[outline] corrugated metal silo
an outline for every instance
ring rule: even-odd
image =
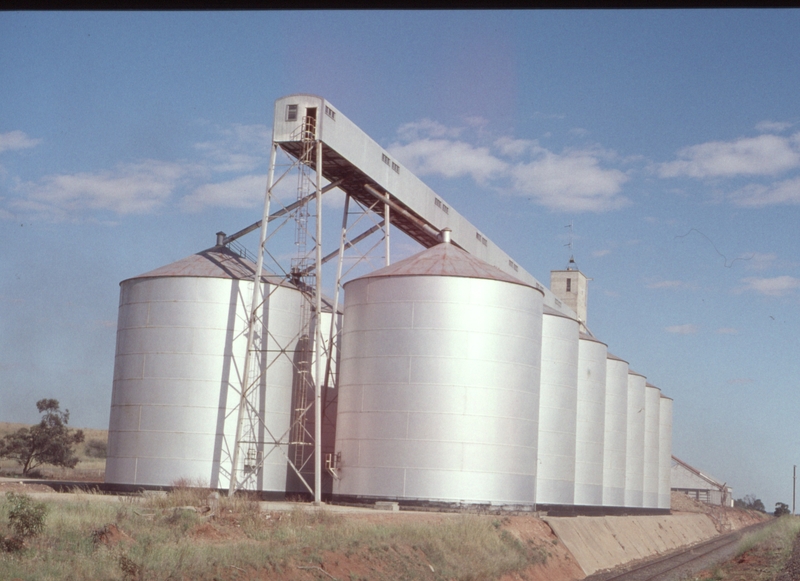
[[[575,505],[602,505],[603,499],[604,434],[605,414],[607,345],[587,334],[581,332],[579,340],[577,395],[575,496]]]
[[[645,402],[646,378],[630,369],[628,376],[627,429],[626,470],[625,507],[643,507],[644,476],[644,447],[645,425]]]
[[[625,506],[625,482],[627,435],[628,363],[615,355],[608,353],[606,372],[606,390],[603,487],[603,506]]]
[[[253,287],[254,265],[224,247],[215,247],[121,283],[120,302],[106,472],[107,484],[168,486],[181,479],[215,488],[228,488],[236,429],[236,410],[247,340],[245,331]],[[260,344],[264,355],[254,364],[266,371],[257,389],[257,405],[266,423],[275,433],[282,434],[289,426],[293,372],[292,359],[281,352],[292,354],[297,340],[301,299],[299,291],[275,277],[264,277],[265,304],[262,319],[269,322],[269,342]],[[251,448],[242,455],[243,468],[253,466],[259,455],[266,456],[262,470],[256,474],[259,490],[285,491],[287,471],[284,455],[269,446],[269,435],[260,429]],[[257,330],[262,340],[267,336],[266,327]]]
[[[659,460],[660,402],[661,390],[647,382],[646,386],[645,407],[644,467],[643,492],[643,508],[658,508]]]
[[[542,292],[524,284],[450,244],[444,242],[421,253],[346,284],[336,442],[339,480],[334,483],[334,497],[533,506],[535,498],[542,308]]]
[[[671,479],[672,439],[672,425],[673,403],[672,399],[662,395],[660,398],[659,415],[659,474],[658,497],[658,509],[671,509]]]
[[[540,386],[538,452],[536,499],[537,504],[562,505],[574,505],[575,485],[575,451],[576,439],[578,352],[579,322],[546,306],[543,313],[542,334],[541,381]]]

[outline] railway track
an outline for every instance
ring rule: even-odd
[[[617,570],[594,574],[586,578],[585,581],[673,581],[681,579],[734,556],[739,542],[744,534],[758,530],[772,521],[767,521],[722,535],[680,551],[671,553],[658,558],[634,565],[622,571]]]

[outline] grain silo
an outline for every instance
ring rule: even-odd
[[[228,488],[241,384],[240,375],[246,349],[246,325],[253,288],[254,265],[221,245],[120,283],[120,302],[105,482],[128,486],[169,486],[180,480],[216,488]],[[302,355],[297,347],[302,293],[277,277],[263,276],[264,303],[257,345],[262,355],[253,362],[260,374],[253,402],[272,434],[281,435],[289,428],[294,364],[292,359]],[[257,490],[284,492],[287,478],[286,445],[275,447],[269,434],[260,422],[242,458],[241,471],[252,470]]]
[[[627,429],[625,504],[626,507],[643,507],[644,473],[645,402],[646,377],[629,369],[628,380]]]
[[[658,508],[659,461],[660,406],[661,390],[653,385],[646,383],[645,400],[644,461],[643,496],[643,508]]]
[[[627,411],[628,377],[629,366],[627,362],[608,352],[606,368],[606,388],[603,484],[603,505],[621,507],[625,505],[625,480],[627,437]]]
[[[575,443],[577,408],[577,389],[579,324],[577,320],[545,306],[543,311],[541,357],[541,368],[536,499],[538,505],[574,505],[575,481]]]
[[[607,345],[588,334],[582,332],[579,338],[576,438],[575,504],[597,506],[603,503],[603,456],[604,440]]]
[[[413,502],[469,503],[534,507],[535,502],[537,441],[543,293],[450,244],[447,236],[444,242],[405,260],[346,283],[336,441],[338,479],[334,483],[334,499],[365,501],[379,499]]]
[[[671,472],[672,450],[672,422],[673,400],[663,395],[660,397],[659,416],[659,474],[658,497],[658,509],[670,509],[671,505]]]

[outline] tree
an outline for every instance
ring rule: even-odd
[[[22,467],[23,475],[27,476],[33,469],[44,464],[73,468],[78,462],[78,458],[75,454],[73,446],[84,441],[83,430],[72,430],[68,428],[69,410],[60,411],[58,399],[41,399],[36,404],[37,408],[43,416],[39,424],[28,428],[23,428],[11,434],[6,435],[0,442],[0,456],[16,460]]]
[[[765,506],[761,500],[757,498],[752,494],[748,494],[742,499],[736,499],[734,502],[734,506],[738,508],[743,508],[752,510],[756,510],[762,512],[766,512]]]
[[[777,502],[775,506],[774,516],[779,517],[785,514],[790,514],[789,508],[787,504],[781,502]]]

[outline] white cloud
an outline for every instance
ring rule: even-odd
[[[503,155],[515,158],[534,150],[540,150],[536,141],[523,139],[515,139],[508,136],[504,136],[495,140],[494,145]]]
[[[262,209],[266,192],[267,174],[262,175],[252,174],[221,182],[204,184],[197,187],[190,193],[182,197],[179,203],[181,210],[191,213],[196,213],[209,208],[241,208]],[[278,211],[286,204],[296,201],[297,191],[290,182],[282,182],[273,186],[273,196],[271,208],[271,213]],[[325,194],[323,202],[327,208],[343,208],[345,196],[341,190],[335,188]]]
[[[800,205],[800,177],[789,179],[771,185],[751,184],[733,192],[727,195],[728,199],[737,206],[757,208],[776,205]]]
[[[773,253],[764,253],[754,252],[750,254],[750,258],[746,262],[745,267],[749,270],[754,270],[759,271],[768,269],[774,267],[777,261],[777,255]]]
[[[31,148],[41,143],[42,139],[32,139],[23,132],[19,130],[15,130],[7,133],[0,133],[0,153],[11,150],[17,150]]]
[[[717,335],[718,334],[738,334],[738,330],[734,328],[726,327],[722,328],[720,328],[716,330]]]
[[[730,142],[712,142],[686,147],[678,152],[678,160],[660,165],[660,173],[662,177],[688,176],[698,178],[729,177],[745,175],[774,175],[800,166],[800,154],[793,139],[766,134],[750,138],[743,138]]]
[[[113,170],[49,176],[37,182],[25,182],[17,188],[25,196],[10,201],[11,209],[26,213],[34,213],[45,219],[58,220],[67,219],[85,211],[108,211],[123,215],[151,213],[165,204],[181,180],[197,169],[190,166],[153,160],[147,160],[137,163],[121,164]]]
[[[698,328],[692,324],[685,324],[681,325],[669,326],[664,329],[670,333],[686,335],[689,334],[695,334],[698,332]]]
[[[403,141],[415,141],[431,137],[436,138],[457,138],[464,129],[458,128],[450,128],[438,122],[426,118],[419,121],[404,124],[397,131],[398,137]]]
[[[466,122],[468,126],[475,128],[481,129],[489,125],[490,121],[482,116],[471,116],[465,118],[465,122]]]
[[[656,281],[646,284],[646,288],[653,289],[670,289],[687,288],[691,286],[689,284],[682,281],[674,280],[663,280],[661,281]]]
[[[79,218],[88,213],[105,211],[121,215],[153,213],[171,202],[176,193],[191,192],[180,200],[180,207],[186,211],[199,211],[207,207],[259,207],[263,201],[266,177],[253,171],[268,164],[272,130],[265,125],[249,125],[235,124],[217,131],[213,139],[195,144],[195,150],[201,155],[197,162],[146,160],[134,163],[120,163],[114,169],[54,175],[16,185],[13,191],[20,197],[1,200],[0,219],[7,219],[15,214],[26,215],[35,214],[38,218],[56,221]],[[0,148],[29,147],[38,143],[18,131],[0,135]],[[218,175],[245,174],[227,181],[198,186],[201,181],[208,182]]]
[[[537,140],[520,139],[507,135],[492,137],[487,127],[489,122],[482,118],[465,119],[466,127],[452,128],[428,119],[402,125],[398,131],[398,142],[392,144],[387,150],[418,176],[439,175],[449,178],[471,177],[479,185],[489,185],[510,194],[525,197],[552,210],[574,212],[602,212],[623,207],[631,203],[620,194],[622,186],[629,178],[624,172],[614,168],[603,167],[601,163],[620,163],[619,156],[614,152],[595,146],[556,153],[542,147]],[[473,136],[472,141],[465,138],[466,134]]]
[[[628,176],[620,170],[600,168],[598,157],[587,152],[573,151],[560,155],[548,152],[531,162],[515,166],[512,171],[515,189],[520,193],[530,195],[539,203],[553,210],[602,212],[623,207],[630,202],[619,194],[622,184],[628,180]]]
[[[607,255],[611,253],[611,250],[607,249],[600,249],[602,250],[597,250],[592,252],[591,255],[594,257],[602,257]]]
[[[783,296],[799,288],[800,288],[800,279],[789,276],[778,276],[780,277],[766,278],[750,277],[742,279],[743,286],[738,291],[753,291],[768,296]]]
[[[180,202],[181,209],[188,212],[198,212],[210,207],[243,208],[257,208],[263,206],[267,180],[267,175],[247,175],[228,181],[210,184],[205,184],[198,187],[191,193],[183,197]]]
[[[755,127],[757,131],[767,133],[779,133],[791,127],[792,127],[793,123],[789,122],[775,122],[767,120],[758,123]]]
[[[489,147],[476,147],[462,141],[454,141],[442,139],[422,139],[403,145],[397,144],[391,145],[388,151],[399,160],[414,173],[421,176],[436,174],[451,178],[470,176],[478,183],[483,184],[493,177],[498,177],[506,172],[508,164],[491,154]]]
[[[267,165],[269,158],[269,152],[272,136],[271,129],[265,125],[247,125],[235,124],[229,128],[220,130],[220,139],[197,143],[194,147],[205,155],[211,163],[211,168],[218,172],[251,172],[261,165]]]

